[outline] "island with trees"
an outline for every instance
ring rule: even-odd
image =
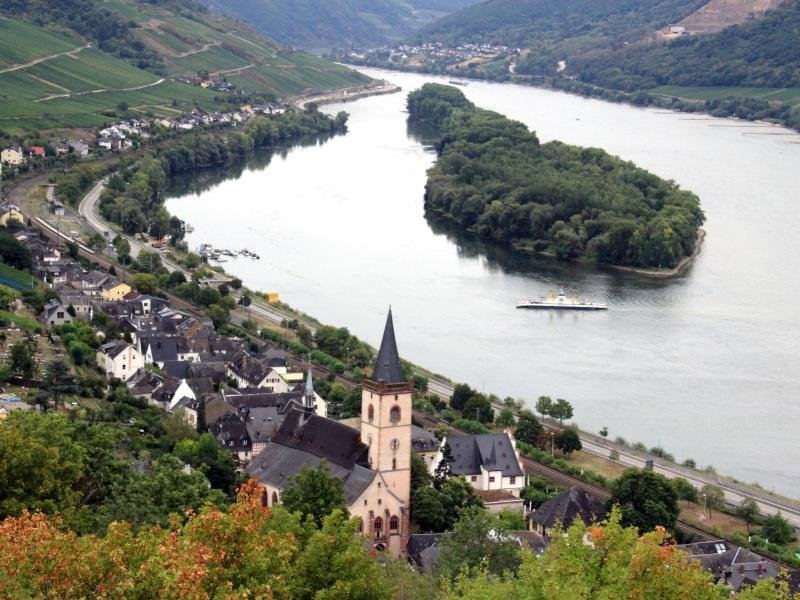
[[[644,273],[679,273],[698,249],[704,215],[697,195],[598,148],[582,148],[555,141],[543,144],[525,125],[497,113],[474,106],[459,89],[439,84],[426,84],[408,95],[409,118],[438,127],[440,135],[437,145],[438,160],[429,171],[425,195],[425,207],[427,216],[444,218],[475,234],[523,252],[542,253],[569,260],[579,259],[640,270]]]

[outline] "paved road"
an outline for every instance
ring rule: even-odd
[[[106,238],[110,242],[119,234],[129,241],[131,249],[130,254],[133,259],[137,258],[141,251],[156,252],[160,254],[163,266],[170,272],[181,271],[189,279],[192,274],[167,257],[164,252],[159,252],[155,249],[127,234],[115,230],[97,214],[97,204],[107,181],[107,177],[97,183],[84,197],[81,201],[78,208],[79,214],[83,217],[90,228]]]

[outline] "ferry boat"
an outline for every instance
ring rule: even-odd
[[[607,310],[607,304],[580,300],[577,296],[568,297],[562,287],[558,294],[549,293],[546,298],[537,298],[519,301],[516,306],[517,308],[528,309],[586,310]]]
[[[448,81],[450,84],[460,86],[468,86],[469,84],[467,81],[452,79]]]

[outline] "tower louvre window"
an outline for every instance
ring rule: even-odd
[[[368,421],[371,422],[374,420],[374,407],[371,403],[368,408]]]
[[[399,406],[393,406],[390,412],[390,421],[393,425],[399,423],[401,416],[401,412]]]

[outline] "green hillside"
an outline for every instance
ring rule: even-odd
[[[445,14],[472,4],[478,0],[326,0],[322,2],[315,0],[205,0],[208,4],[216,10],[233,16],[247,22],[264,34],[286,45],[320,51],[325,51],[334,48],[373,47],[404,39],[425,24]]]
[[[310,55],[286,49],[234,20],[209,13],[201,5],[176,0],[155,4],[124,0],[33,0],[25,4],[7,1],[0,5],[0,11],[11,17],[0,20],[0,129],[10,133],[60,127],[87,127],[107,122],[122,102],[134,111],[174,116],[196,106],[212,110],[241,90],[267,98],[291,96],[308,90],[332,89],[366,82],[367,78],[351,70]],[[226,79],[238,87],[232,92],[214,91],[180,82],[201,72],[219,80]],[[94,27],[86,32],[81,15]]]
[[[664,86],[771,88],[776,92],[774,100],[782,99],[780,90],[787,88],[800,88],[800,0],[790,0],[782,6],[765,14],[763,18],[732,27],[712,35],[681,37],[670,43],[626,48],[582,61],[574,67],[583,80],[617,89],[647,89]],[[796,101],[796,91],[789,97]]]
[[[603,48],[613,47],[638,40],[654,30],[682,19],[707,2],[707,0],[608,0],[604,2],[593,0],[490,0],[461,10],[441,19],[422,29],[415,39],[421,41],[437,41],[453,45],[464,43],[488,42],[532,50],[517,62],[517,73],[542,75],[555,73],[559,62],[563,60],[569,63],[572,58]]]

